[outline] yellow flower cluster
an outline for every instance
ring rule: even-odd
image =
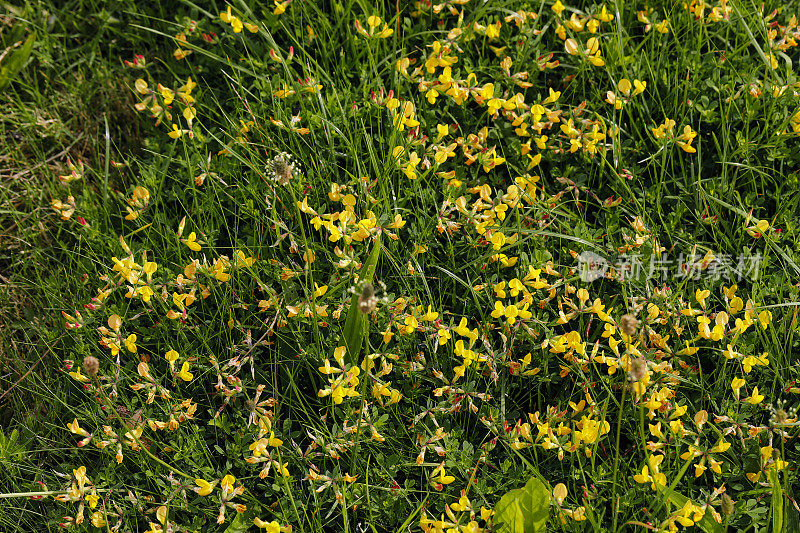
[[[633,83],[626,78],[622,78],[618,83],[617,88],[621,95],[622,96],[617,96],[617,94],[611,91],[606,92],[606,102],[613,106],[618,110],[622,109],[623,106],[629,102],[631,98],[644,92],[646,88],[646,82],[634,78]]]
[[[683,151],[690,153],[695,153],[696,149],[691,146],[692,141],[697,135],[689,125],[685,125],[682,134],[678,136],[674,136],[675,121],[671,119],[665,119],[664,123],[655,128],[651,128],[653,136],[658,140],[665,140],[676,143]]]
[[[236,16],[232,14],[232,9],[230,4],[225,12],[220,13],[219,17],[225,24],[230,24],[234,33],[240,33],[243,28],[247,28],[248,31],[252,33],[257,33],[259,29],[257,25],[249,22],[244,22]],[[279,5],[277,1],[275,5]]]
[[[319,367],[319,371],[327,376],[336,375],[328,378],[329,386],[318,391],[318,397],[324,397],[331,396],[335,404],[341,404],[345,398],[359,396],[359,393],[356,389],[360,381],[358,377],[360,373],[360,367],[352,365],[347,365],[344,360],[344,356],[346,352],[346,346],[339,346],[334,351],[334,359],[338,366],[332,366],[327,358],[323,366]]]
[[[381,17],[375,15],[367,17],[367,22],[368,30],[364,28],[360,21],[357,18],[354,23],[355,28],[358,34],[368,39],[374,38],[385,39],[393,35],[394,30],[390,28],[387,23],[382,21]],[[379,31],[376,32],[377,28],[383,23],[383,28]]]
[[[398,213],[392,222],[384,226],[379,226],[377,215],[371,210],[367,210],[365,218],[360,218],[356,213],[357,198],[351,194],[341,195],[345,188],[334,183],[327,197],[333,202],[343,204],[344,209],[333,213],[321,214],[309,206],[306,198],[297,202],[298,209],[305,214],[314,216],[310,221],[317,232],[324,228],[328,233],[328,241],[335,243],[341,240],[348,246],[354,242],[360,243],[370,238],[385,232],[391,239],[397,239],[397,235],[388,230],[402,228],[406,223]],[[338,263],[341,269],[347,266],[351,263],[345,260],[345,254],[339,250],[336,254],[344,260]]]
[[[148,109],[156,120],[156,127],[165,119],[170,122],[174,119],[172,114],[169,110],[176,97],[183,106],[182,114],[188,127],[183,129],[173,122],[169,133],[170,138],[176,139],[187,133],[193,139],[192,123],[196,117],[195,100],[191,94],[196,85],[189,76],[187,82],[176,90],[165,87],[159,83],[155,90],[150,88],[147,82],[141,78],[137,79],[134,84],[136,92],[145,97],[134,105],[135,109],[141,112]]]

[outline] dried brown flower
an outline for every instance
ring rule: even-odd
[[[99,370],[99,361],[96,357],[92,356],[85,356],[83,363],[83,368],[85,372],[88,376],[94,376],[98,374]]]
[[[627,314],[622,316],[619,320],[619,327],[622,332],[629,336],[633,336],[636,332],[639,326],[639,322],[637,318],[632,314]]]

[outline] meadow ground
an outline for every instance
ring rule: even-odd
[[[7,7],[0,23],[0,531],[308,532],[745,531],[798,531],[798,355],[800,103],[798,2],[722,0],[580,2],[504,0],[295,0],[169,1],[34,0]]]

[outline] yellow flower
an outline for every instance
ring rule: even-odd
[[[438,317],[439,313],[432,310],[432,307],[429,303],[428,309],[426,313],[420,317],[421,320],[430,322],[434,322]]]
[[[253,452],[253,456],[258,457],[264,455],[266,449],[267,443],[267,439],[262,438],[250,444],[249,449]]]
[[[492,245],[494,250],[499,250],[506,242],[506,238],[504,234],[499,232],[495,232],[491,238]]]
[[[176,351],[171,349],[165,354],[165,358],[166,358],[170,365],[171,370],[174,371],[174,365],[175,361],[179,358],[179,353]]]
[[[67,424],[67,428],[74,434],[78,434],[84,436],[88,436],[89,434],[87,431],[80,427],[77,418],[74,418],[73,422]]]
[[[135,81],[135,88],[138,93],[143,95],[147,95],[149,92],[148,85],[146,81],[140,78]]]
[[[221,481],[221,487],[223,491],[229,493],[233,491],[234,486],[236,479],[232,474],[226,474]]]
[[[282,440],[275,437],[274,432],[271,431],[270,434],[269,438],[267,440],[267,445],[275,447],[279,447],[283,444]]]
[[[704,464],[698,462],[695,466],[695,477],[699,477],[707,468]]]
[[[657,485],[666,486],[666,482],[667,482],[665,474],[659,472],[659,467],[664,458],[664,455],[653,455],[648,457],[647,464],[642,469],[641,474],[634,475],[634,480],[638,483],[644,483],[651,482],[651,486],[652,490],[657,490]]]
[[[291,0],[274,0],[275,8],[273,11],[273,14],[280,15],[284,13]]]
[[[649,467],[646,465],[642,467],[641,474],[634,475],[634,480],[638,483],[648,483],[651,479],[649,475]]]
[[[605,22],[609,22],[613,20],[614,19],[614,15],[607,12],[606,7],[604,4],[603,6],[600,13],[595,17],[600,21]]]
[[[494,318],[499,318],[504,315],[505,311],[505,307],[503,306],[502,302],[498,301],[495,301],[494,308],[492,312],[491,311],[491,316]]]
[[[89,378],[81,374],[81,370],[80,367],[76,367],[76,370],[72,372],[69,372],[69,375],[79,382],[88,382]]]
[[[566,486],[562,483],[558,483],[553,490],[553,496],[559,506],[562,504],[567,495],[567,490]]]
[[[104,527],[107,524],[103,516],[103,512],[97,511],[91,514],[91,522],[95,527],[100,528]]]
[[[77,469],[73,469],[73,473],[78,483],[79,489],[82,494],[85,485],[88,479],[86,475],[86,466],[81,466]]]
[[[340,366],[344,366],[344,356],[346,353],[346,346],[338,346],[334,351],[334,359],[338,362]]]
[[[508,325],[513,325],[515,322],[518,315],[519,317],[519,310],[516,305],[512,304],[505,307],[504,312],[504,316],[506,317]]]
[[[756,405],[760,403],[765,399],[764,395],[759,394],[758,387],[754,387],[752,393],[750,397],[744,400],[746,402],[751,404]]]
[[[197,241],[197,236],[195,232],[191,232],[187,239],[182,240],[183,243],[193,251],[201,251],[201,245]]]
[[[226,23],[230,23],[232,21],[233,17],[231,11],[231,6],[227,6],[227,11],[225,12],[220,13],[219,17],[222,21]]]
[[[210,494],[215,486],[216,482],[210,483],[201,478],[195,479],[195,484],[198,486],[193,490],[201,496],[206,496]]]
[[[710,290],[705,290],[697,289],[695,293],[695,297],[697,301],[704,310],[706,306],[706,300],[710,294]]]
[[[273,521],[268,523],[264,521],[257,517],[254,517],[254,525],[262,529],[266,529],[268,533],[280,533],[280,526],[278,522],[273,520]]]
[[[440,484],[445,485],[449,484],[455,481],[455,477],[446,475],[444,465],[441,465],[435,469],[432,478],[431,476],[432,481]]]
[[[688,124],[684,126],[684,131],[681,135],[676,138],[676,144],[687,153],[695,153],[696,149],[691,146],[691,142],[697,135]]]
[[[176,48],[173,53],[173,57],[177,60],[181,60],[185,58],[190,54],[193,52],[190,50],[184,50],[180,48]]]
[[[99,496],[96,494],[90,494],[85,497],[86,501],[88,502],[91,509],[95,509],[97,505],[99,500]]]
[[[337,373],[341,372],[341,370],[333,367],[330,364],[330,360],[326,359],[323,366],[322,366],[317,369],[322,373],[328,375],[328,374]]]
[[[560,0],[556,0],[555,4],[551,7],[552,11],[553,11],[558,15],[562,15],[560,14],[564,11],[565,7],[561,2]]]
[[[725,441],[720,437],[718,441],[714,447],[709,450],[709,452],[714,453],[722,453],[728,450],[731,446],[731,444]]]
[[[739,395],[739,391],[744,384],[745,384],[745,380],[741,378],[735,377],[732,380],[731,386],[737,399],[738,399]]]
[[[176,139],[182,136],[183,134],[188,132],[188,130],[180,129],[179,128],[177,124],[173,124],[172,129],[168,134],[171,138]]]
[[[315,290],[313,294],[314,298],[318,298],[322,296],[326,293],[328,289],[327,285],[320,287],[315,283]]]
[[[492,40],[500,36],[500,32],[501,22],[498,20],[495,24],[491,24],[487,26],[485,34],[488,39]]]
[[[182,366],[181,371],[176,375],[180,378],[187,382],[193,381],[193,374],[189,370],[189,362],[184,362]]]
[[[762,327],[762,329],[766,330],[768,326],[772,319],[772,313],[767,310],[762,310],[758,316],[758,320]]]
[[[133,353],[137,353],[137,345],[136,347],[137,336],[134,334],[130,334],[124,341],[124,343],[129,352]]]

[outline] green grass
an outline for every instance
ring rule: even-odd
[[[793,3],[712,3],[703,10],[673,2],[558,5],[507,0],[457,3],[292,1],[281,14],[274,1],[221,3],[69,2],[63,5],[42,0],[10,11],[2,32],[2,69],[17,61],[0,101],[0,529],[11,531],[256,531],[375,531],[664,531],[694,527],[704,531],[797,529],[797,309],[800,267],[797,233],[800,108]],[[643,275],[586,280],[579,268],[588,251],[614,264],[627,255]],[[507,511],[526,498],[533,502],[518,525]],[[27,59],[16,53],[29,34],[34,44]],[[737,276],[740,257],[758,268]]]

